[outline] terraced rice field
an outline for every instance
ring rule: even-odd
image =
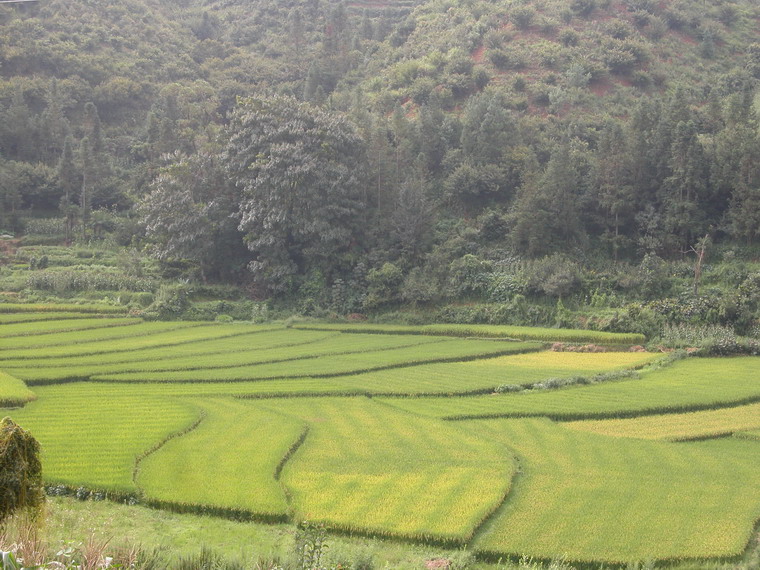
[[[587,331],[522,330],[514,327],[313,325],[290,329],[275,325],[195,323],[148,323],[94,308],[0,305],[0,401],[14,418],[42,443],[45,479],[50,483],[130,494],[156,507],[262,521],[316,520],[337,531],[464,546],[487,558],[528,556],[591,563],[626,563],[633,560],[734,557],[744,550],[760,517],[760,358],[684,359],[662,368],[659,355],[634,352],[580,353],[547,351],[539,341],[639,343],[640,337],[610,337]],[[582,381],[609,372],[636,369],[637,376],[584,385]],[[567,377],[576,384],[555,391],[544,387]],[[522,392],[494,393],[503,385],[527,387]]]
[[[534,327],[491,325],[467,325],[445,324],[421,325],[417,326],[381,324],[308,324],[296,325],[298,329],[317,330],[329,330],[354,333],[381,334],[405,334],[470,337],[511,338],[523,340],[531,340],[557,342],[578,342],[587,343],[632,345],[645,342],[645,337],[640,334],[614,333],[598,331],[562,329],[551,329]]]
[[[511,498],[478,538],[475,548],[497,555],[506,550],[543,558],[565,558],[571,561],[591,560],[618,563],[632,560],[701,558],[740,553],[750,539],[754,522],[760,517],[760,447],[754,442],[730,439],[696,443],[668,443],[611,438],[567,429],[546,419],[468,421],[472,429],[507,445],[517,453],[522,473]]]
[[[643,374],[640,378],[557,390],[530,391],[518,393],[457,398],[387,399],[389,404],[417,414],[448,419],[471,419],[495,417],[529,417],[542,416],[560,420],[584,419],[597,417],[610,418],[700,410],[731,406],[760,401],[760,360],[755,357],[739,357],[727,359],[711,359],[693,358],[680,361],[669,367]]]
[[[760,402],[750,405],[680,414],[657,415],[626,419],[577,421],[566,424],[568,428],[609,436],[656,440],[683,441],[721,437],[744,432],[752,432],[760,430]]]

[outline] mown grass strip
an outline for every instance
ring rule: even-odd
[[[523,473],[499,514],[488,522],[474,544],[476,551],[490,558],[523,555],[544,559],[562,558],[571,563],[622,564],[638,560],[671,560],[730,557],[741,554],[752,535],[754,523],[760,516],[760,444],[731,438],[694,443],[672,443],[614,438],[570,430],[544,419],[466,421],[462,426],[508,446],[518,453]]]
[[[282,471],[282,481],[291,496],[296,518],[324,522],[329,528],[348,532],[463,544],[501,502],[509,490],[515,467],[512,456],[504,447],[462,430],[458,426],[412,416],[375,403],[365,398],[335,399],[336,398],[267,400],[261,406],[309,423],[309,436]]]
[[[593,420],[566,423],[566,428],[616,437],[624,437],[659,440],[682,441],[725,436],[733,433],[760,429],[760,403],[750,405],[680,414],[655,415],[629,419]]]
[[[198,417],[198,409],[190,403],[164,397],[147,397],[138,393],[120,397],[112,391],[110,398],[96,392],[86,394],[63,390],[51,393],[40,388],[37,400],[11,413],[12,418],[26,429],[30,430],[41,444],[42,452],[43,475],[46,482],[129,493],[137,491],[132,478],[135,458],[159,441],[191,424]]]
[[[759,359],[755,357],[735,357],[731,358],[693,358],[676,362],[670,367],[643,373],[639,379],[627,380],[555,390],[454,398],[434,398],[416,399],[384,398],[385,403],[422,415],[457,420],[493,417],[523,417],[544,416],[559,420],[570,420],[632,417],[650,414],[687,412],[747,404],[760,401],[760,378],[757,374]]]
[[[251,366],[229,367],[181,371],[139,372],[130,373],[92,374],[91,379],[100,382],[219,382],[296,378],[328,378],[380,370],[387,370],[438,362],[453,362],[492,357],[511,353],[516,349],[512,343],[498,343],[487,341],[447,339],[420,347],[416,345],[404,347],[344,354],[325,354]],[[64,374],[52,374],[47,371],[17,370],[17,374],[33,385],[68,380]],[[519,351],[539,350],[542,345],[536,344],[531,346],[518,346]],[[83,377],[74,375],[70,379],[74,380]]]
[[[61,332],[77,331],[125,326],[141,323],[143,319],[122,317],[101,317],[94,318],[66,319],[40,322],[26,322],[1,325],[0,332],[5,340],[14,337],[22,337],[36,335],[44,335]],[[4,341],[0,347],[8,347]]]
[[[7,407],[20,406],[36,399],[35,393],[30,390],[23,381],[1,371],[0,372],[0,407]]]
[[[640,334],[616,333],[575,329],[561,329],[500,325],[459,325],[455,324],[409,325],[399,325],[356,323],[304,323],[295,325],[294,328],[318,330],[335,330],[350,333],[385,334],[411,334],[513,339],[552,342],[564,342],[633,345],[645,342],[645,336]]]
[[[94,313],[111,314],[127,314],[127,307],[119,306],[100,304],[32,304],[10,303],[0,303],[0,313],[33,313],[56,312]]]
[[[231,400],[203,400],[195,403],[207,413],[205,419],[196,429],[182,437],[171,440],[141,461],[136,480],[148,500],[166,503],[192,505],[253,513],[261,520],[287,517],[288,509],[285,495],[276,478],[280,463],[303,432],[303,423],[299,420],[262,409],[250,403]]]

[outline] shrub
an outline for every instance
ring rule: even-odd
[[[555,254],[534,262],[526,270],[528,275],[527,284],[529,289],[538,293],[543,293],[551,297],[565,297],[576,291],[581,282],[578,266],[566,257],[560,254]]]
[[[519,6],[512,9],[510,16],[516,27],[523,30],[528,28],[532,24],[536,14],[532,8],[525,6]]]
[[[168,285],[164,284],[159,288],[154,301],[149,308],[150,312],[156,314],[161,318],[165,319],[178,318],[190,305],[188,288],[184,285]]]
[[[383,305],[398,301],[399,295],[399,289],[403,281],[403,274],[400,268],[389,262],[385,262],[381,268],[370,270],[367,276],[368,287],[367,290],[367,296],[364,302],[365,308],[377,308]]]
[[[44,494],[42,482],[42,471],[39,457],[40,453],[39,443],[27,432],[6,416],[0,423],[0,523],[18,510],[27,509],[33,513],[39,512],[44,502]]]

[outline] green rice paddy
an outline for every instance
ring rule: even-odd
[[[760,360],[754,357],[738,357],[727,359],[713,359],[693,358],[680,361],[668,367],[642,374],[640,378],[555,390],[542,390],[462,398],[390,399],[385,401],[399,408],[423,415],[451,419],[467,419],[497,417],[528,417],[543,416],[561,420],[595,418],[611,418],[709,409],[760,401],[760,376],[757,371]]]
[[[352,333],[397,334],[415,334],[463,337],[480,337],[503,338],[557,342],[571,342],[609,344],[625,344],[630,345],[645,342],[645,337],[640,334],[614,333],[598,331],[563,329],[551,329],[535,327],[495,325],[473,325],[437,324],[413,326],[409,325],[372,324],[357,323],[353,324],[307,324],[295,325],[301,329],[331,330]]]
[[[760,429],[760,402],[750,405],[678,414],[657,415],[626,419],[598,420],[579,421],[566,424],[569,428],[608,436],[677,441],[711,438],[725,436],[743,432],[752,432]]]
[[[760,444],[731,438],[697,443],[668,443],[611,438],[567,429],[546,419],[468,421],[470,428],[507,445],[516,452],[522,472],[511,497],[478,538],[474,548],[497,555],[505,551],[523,553],[534,557],[618,563],[651,559],[674,560],[739,555],[750,539],[754,523],[760,516]]]
[[[662,356],[637,352],[578,353],[549,351],[538,341],[639,343],[639,337],[610,337],[591,331],[518,330],[514,327],[461,326],[300,325],[296,328],[240,323],[148,323],[104,311],[48,306],[31,311],[0,303],[0,401],[12,418],[33,433],[42,445],[44,476],[47,483],[129,494],[158,508],[272,522],[315,520],[338,532],[467,547],[485,558],[527,556],[590,563],[737,557],[749,542],[760,513],[760,358],[683,359],[667,366],[647,367]],[[641,368],[634,378],[603,374]],[[571,386],[550,390],[569,378]]]

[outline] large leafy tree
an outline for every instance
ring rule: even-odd
[[[216,155],[207,153],[197,153],[187,157],[177,153],[168,157],[167,162],[150,186],[150,191],[138,205],[138,211],[147,236],[151,243],[154,256],[163,261],[182,261],[196,267],[203,281],[211,277],[225,278],[234,277],[239,267],[244,267],[246,254],[234,215],[238,202],[235,189],[226,181]]]
[[[239,228],[255,258],[250,265],[255,281],[271,292],[285,292],[298,286],[301,277],[317,272],[329,283],[351,267],[361,240],[362,229],[365,225],[366,196],[364,143],[353,125],[342,116],[284,96],[242,98],[233,112],[228,130],[228,142],[223,158],[228,174],[241,192]]]

